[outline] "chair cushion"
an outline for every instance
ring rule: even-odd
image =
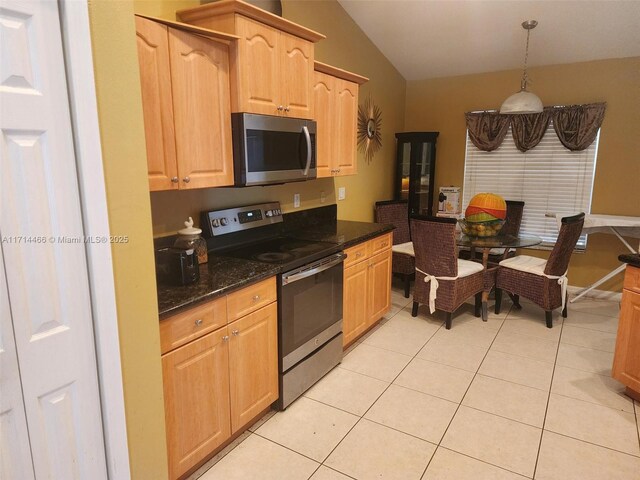
[[[411,242],[407,242],[395,245],[392,246],[392,252],[396,253],[405,254],[410,256],[415,257],[413,242],[409,241]]]
[[[458,259],[458,278],[466,277],[479,272],[483,271],[485,269],[481,263],[462,259]]]
[[[533,274],[542,276],[546,276],[544,270],[546,266],[547,260],[545,259],[523,255],[513,257],[503,260],[499,264],[501,267],[508,268]]]

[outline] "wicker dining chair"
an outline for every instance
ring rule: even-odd
[[[547,260],[525,255],[521,255],[503,260],[499,264],[496,281],[495,306],[495,313],[500,314],[502,290],[510,293],[516,307],[521,308],[518,300],[520,296],[529,299],[545,310],[546,327],[552,328],[552,311],[557,308],[562,307],[562,316],[567,318],[567,281],[566,274],[570,260],[571,254],[580,236],[584,222],[585,213],[581,213],[576,215],[562,218],[560,231],[556,243]]]
[[[451,329],[452,313],[470,297],[475,295],[475,315],[480,317],[481,295],[485,287],[485,269],[480,263],[458,258],[456,243],[456,219],[418,216],[411,218],[410,223],[415,255],[416,275],[414,288],[412,316],[417,316],[420,303],[429,305],[431,313],[436,309],[446,312],[446,329]]]
[[[407,243],[411,241],[409,224],[408,205],[408,200],[392,200],[390,201],[380,201],[375,203],[375,222],[381,223],[392,224],[396,227],[393,233],[393,245],[397,245]],[[392,273],[397,274],[403,279],[404,285],[404,294],[405,298],[409,298],[410,294],[410,283],[415,274],[415,266],[414,257],[402,253],[392,252]]]
[[[523,201],[506,200],[506,216],[504,225],[500,232],[501,235],[511,235],[518,236],[522,220],[525,202]],[[494,248],[490,250],[489,258],[489,262],[495,264],[506,258],[512,257],[516,254],[514,249]],[[470,250],[460,250],[460,258],[469,259],[471,258]],[[482,256],[482,252],[476,252],[475,258],[481,260]]]

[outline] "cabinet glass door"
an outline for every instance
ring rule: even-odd
[[[399,199],[405,200],[409,198],[410,179],[411,167],[411,143],[403,143],[402,146],[401,158],[399,159],[400,165],[400,179],[401,183],[400,186]]]
[[[419,155],[416,167],[415,183],[414,187],[415,197],[413,204],[417,208],[420,215],[429,215],[433,212],[429,212],[431,193],[431,165],[432,153],[431,151],[433,144],[424,142],[420,144]]]

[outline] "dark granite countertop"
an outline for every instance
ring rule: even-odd
[[[620,261],[636,267],[640,267],[640,254],[623,254],[618,257]]]
[[[393,230],[395,226],[388,224],[375,223],[341,220],[337,220],[330,223],[298,229],[292,232],[291,235],[303,239],[328,242],[338,244],[345,248],[349,247]]]
[[[200,266],[200,278],[198,282],[185,286],[159,285],[157,290],[158,298],[159,315],[161,320],[195,304],[215,298],[279,273],[279,267],[264,263],[213,255],[209,254],[209,262]]]

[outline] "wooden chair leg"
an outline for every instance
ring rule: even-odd
[[[568,303],[568,292],[565,296],[565,305],[562,311],[562,316],[563,318],[567,318],[568,313],[567,309]]]
[[[416,317],[418,313],[419,304],[420,303],[415,301],[413,302],[412,311],[412,317]]]
[[[476,317],[480,317],[481,315],[482,293],[482,292],[478,292],[475,296],[475,301],[474,314]]]
[[[552,311],[545,311],[545,316],[546,324],[547,328],[552,328],[553,325],[552,320]]]
[[[410,294],[410,289],[411,275],[407,274],[404,274],[404,296],[405,298],[409,298]]]
[[[446,312],[446,316],[445,327],[447,330],[451,329],[452,323],[452,313],[450,312]]]
[[[522,307],[520,303],[519,302],[519,295],[509,293],[510,298],[511,298],[514,305],[517,309],[522,309]]]
[[[499,314],[501,310],[502,290],[497,288],[495,290],[495,314]]]

